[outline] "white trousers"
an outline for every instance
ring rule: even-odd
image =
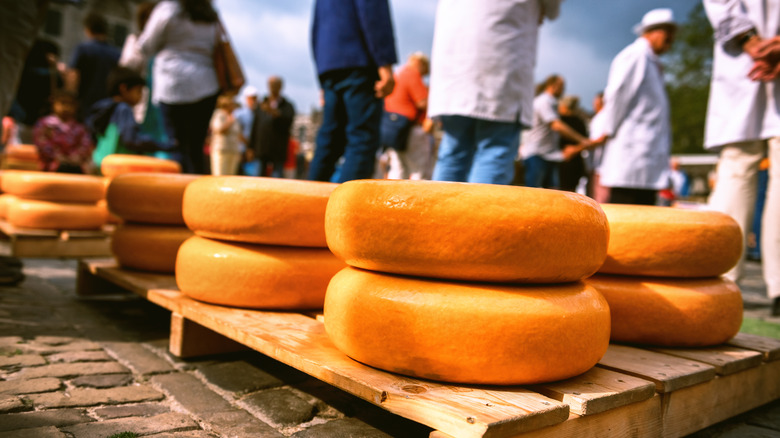
[[[712,209],[729,214],[739,223],[745,239],[742,258],[737,266],[726,274],[726,277],[735,281],[741,278],[745,257],[746,239],[755,213],[755,207],[757,192],[757,176],[760,162],[767,151],[770,160],[769,179],[762,222],[761,237],[761,253],[764,278],[767,285],[767,293],[770,298],[780,297],[780,136],[766,141],[755,141],[731,144],[724,147],[721,152],[717,168],[717,182],[708,202]]]
[[[226,151],[211,151],[210,159],[211,163],[211,172],[213,176],[232,175],[237,175],[242,155],[240,152]]]
[[[431,136],[424,131],[422,127],[418,125],[414,125],[410,131],[406,150],[399,152],[394,149],[388,149],[387,153],[389,161],[388,179],[404,179],[419,180],[423,179],[430,180],[432,173],[434,162],[433,148]]]

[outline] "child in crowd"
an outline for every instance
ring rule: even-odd
[[[91,156],[94,146],[92,139],[84,125],[76,120],[78,105],[77,97],[74,93],[67,91],[56,91],[52,97],[52,107],[53,113],[38,120],[33,131],[34,142],[38,149],[42,170],[67,173],[91,173]]]
[[[237,175],[243,152],[243,145],[245,141],[242,134],[241,127],[233,113],[239,106],[232,95],[222,95],[218,98],[216,108],[210,123],[211,135],[210,151],[211,169],[212,175]]]
[[[87,124],[98,140],[96,148],[92,156],[93,161],[98,167],[106,156],[114,153],[127,154],[140,154],[162,150],[170,150],[174,148],[174,143],[160,141],[141,131],[141,127],[134,117],[133,106],[141,101],[143,94],[144,79],[135,71],[122,67],[117,67],[109,74],[108,85],[111,97],[98,101],[92,108],[87,119]]]

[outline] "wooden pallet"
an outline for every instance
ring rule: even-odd
[[[111,255],[110,240],[113,227],[108,226],[100,230],[46,230],[15,227],[0,219],[0,255],[20,257],[51,258],[62,258],[103,257]]]
[[[583,375],[561,382],[523,387],[499,387],[455,385],[416,379],[385,372],[361,364],[346,357],[331,344],[321,321],[311,315],[229,308],[202,303],[188,298],[176,290],[174,277],[121,270],[110,260],[80,262],[77,289],[78,294],[101,293],[117,287],[136,293],[172,312],[170,351],[176,355],[185,356],[224,352],[249,347],[396,414],[434,428],[433,437],[609,437],[674,437],[683,436],[771,401],[780,397],[780,340],[740,334],[727,345],[702,349],[646,349],[613,344],[598,365]]]

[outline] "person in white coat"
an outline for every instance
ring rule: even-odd
[[[656,203],[657,191],[667,187],[669,182],[669,164],[671,141],[670,112],[659,55],[668,51],[674,40],[677,27],[671,9],[650,10],[633,30],[640,37],[619,53],[612,62],[604,97],[603,127],[607,140],[600,170],[600,184],[610,188],[610,203],[653,205]]]
[[[755,211],[759,163],[768,154],[770,161],[770,175],[761,233],[762,261],[768,296],[773,299],[772,313],[780,316],[780,109],[780,82],[771,75],[756,74],[762,65],[773,71],[777,66],[776,60],[763,59],[761,51],[762,40],[776,40],[780,29],[780,0],[704,0],[705,11],[714,29],[715,40],[712,79],[706,120],[705,148],[721,151],[717,171],[717,182],[709,200],[710,207],[730,215],[738,222],[746,237]],[[733,280],[739,280],[744,267],[741,262],[725,276]],[[750,75],[766,81],[753,80]]]
[[[531,126],[534,81],[533,74],[537,49],[538,29],[544,19],[554,19],[558,16],[561,0],[440,0],[437,9],[432,55],[429,103],[429,117],[438,117],[442,123],[443,135],[433,176],[433,180],[507,184],[512,181],[521,125]]]

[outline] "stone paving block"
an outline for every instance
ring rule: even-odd
[[[165,338],[163,339],[158,339],[143,343],[144,346],[159,356],[165,358],[176,370],[183,371],[188,371],[196,369],[196,366],[202,364],[219,362],[210,358],[206,359],[202,358],[189,358],[185,359],[174,356],[169,351],[169,338]]]
[[[195,430],[200,429],[199,425],[186,414],[174,413],[166,413],[152,417],[114,419],[100,422],[89,423],[65,427],[62,430],[79,438],[105,438],[112,435],[124,432],[132,432],[140,436],[148,435],[156,433]]]
[[[338,411],[349,417],[355,416],[358,412],[375,409],[382,411],[383,410],[370,403],[348,393],[342,390],[317,379],[312,378],[294,385],[295,388],[312,397],[317,407],[322,411],[329,407]]]
[[[281,388],[255,393],[245,397],[238,404],[256,415],[260,418],[268,421],[275,425],[278,425],[286,427],[303,423],[310,421],[316,415],[316,410],[314,405],[304,400],[287,388]]]
[[[0,397],[0,414],[23,411],[32,409],[31,405],[25,403],[20,397],[12,395],[5,395]]]
[[[67,362],[67,363],[78,362],[109,361],[114,360],[106,352],[99,350],[92,350],[90,351],[72,351],[54,354],[47,357],[47,360],[52,363]]]
[[[0,348],[7,347],[14,347],[18,344],[24,343],[24,339],[18,336],[0,336]]]
[[[190,431],[171,433],[164,433],[149,435],[146,437],[159,438],[218,438],[217,436],[206,431],[202,430],[196,430],[194,431]]]
[[[39,378],[37,379],[24,379],[16,380],[0,381],[0,394],[26,394],[56,391],[62,387],[62,383],[59,379],[53,378]]]
[[[203,415],[210,412],[218,412],[230,410],[232,407],[224,398],[210,389],[198,379],[191,375],[184,373],[176,373],[174,374],[156,375],[150,380],[153,384],[158,386],[189,412],[196,413]]]
[[[144,348],[141,344],[128,342],[107,342],[102,345],[122,363],[138,374],[145,375],[165,373],[176,370],[168,362],[148,349]]]
[[[264,389],[283,386],[284,382],[260,369],[244,361],[233,361],[222,363],[211,363],[202,365],[198,367],[198,371],[202,374],[206,381],[218,387],[223,390],[239,395]]]
[[[80,376],[70,381],[72,385],[79,387],[106,388],[124,386],[130,383],[133,379],[130,374],[107,374],[103,375]]]
[[[34,341],[23,344],[18,344],[17,347],[26,352],[48,355],[63,352],[93,350],[102,350],[100,344],[91,341],[83,340],[80,340],[67,344],[50,345],[50,344],[35,342]]]
[[[201,420],[208,424],[210,429],[221,436],[230,437],[253,437],[276,438],[282,438],[283,435],[267,424],[259,420],[244,410],[234,409],[229,411],[210,413],[202,417]]]
[[[780,401],[776,401],[749,413],[743,417],[746,423],[753,425],[775,430],[778,436],[780,436]]]
[[[56,427],[50,426],[43,427],[28,429],[24,429],[6,432],[0,432],[0,438],[67,438],[66,434],[60,431]]]
[[[12,378],[21,378],[28,379],[42,377],[65,377],[87,375],[114,374],[121,373],[128,373],[129,370],[117,362],[87,362],[85,363],[73,363],[53,364],[31,368],[26,368],[10,376]]]
[[[352,418],[330,421],[326,423],[315,425],[292,435],[293,438],[392,438],[391,436],[359,420]]]
[[[63,392],[59,392],[28,395],[26,398],[33,402],[35,407],[55,408],[72,407],[85,407],[106,404],[112,405],[145,401],[158,400],[165,398],[163,394],[151,387],[143,385],[137,385],[104,389],[76,388]]]
[[[82,339],[74,337],[62,336],[49,336],[44,335],[40,336],[35,336],[34,342],[50,346],[59,346],[73,343],[78,341],[82,341]]]
[[[109,406],[96,408],[93,413],[102,419],[112,419],[128,417],[132,416],[145,417],[156,415],[171,411],[167,406],[156,403],[142,403],[142,404],[118,406]]]
[[[45,358],[41,355],[27,354],[12,354],[10,355],[0,355],[0,368],[35,366],[44,365],[47,363]]]
[[[3,416],[0,422],[0,431],[4,431],[51,426],[60,427],[95,421],[87,415],[85,411],[77,409],[61,409],[59,410],[54,410],[9,414]]]

